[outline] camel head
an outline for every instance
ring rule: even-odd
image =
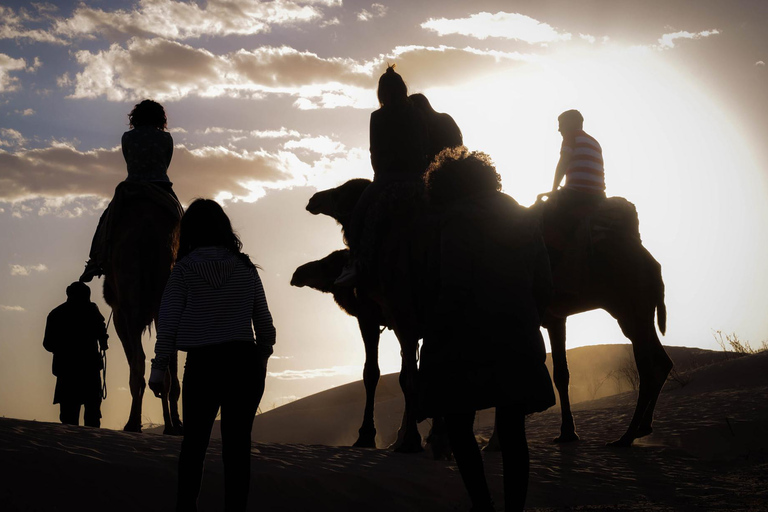
[[[364,189],[372,182],[366,179],[359,178],[350,180],[337,187],[315,193],[310,199],[305,209],[314,215],[324,214],[333,218],[343,225],[351,213]]]
[[[339,276],[343,267],[349,256],[349,251],[345,249],[336,251],[321,259],[304,264],[297,268],[293,275],[290,283],[292,286],[301,287],[307,286],[322,292],[332,292],[335,279]]]

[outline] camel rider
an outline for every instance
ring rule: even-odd
[[[585,214],[585,210],[590,210],[605,198],[605,187],[602,149],[597,140],[583,130],[583,117],[578,110],[567,110],[558,117],[559,131],[563,139],[560,154],[560,158],[556,168],[552,190],[549,195],[551,205],[545,214],[545,238],[552,258],[552,249],[562,251],[568,243],[561,240],[570,238],[579,221]],[[564,177],[566,185],[558,190]]]
[[[552,189],[552,193],[556,192],[564,176],[566,180],[564,188],[557,195],[557,201],[562,203],[563,198],[574,205],[585,203],[593,204],[605,198],[605,185],[602,149],[597,140],[583,130],[583,117],[578,110],[569,110],[564,112],[558,117],[559,131],[563,138],[559,161],[557,165]]]
[[[380,108],[371,114],[370,123],[370,148],[371,162],[374,173],[374,180],[364,191],[353,210],[349,227],[346,233],[346,237],[350,244],[350,259],[335,282],[336,285],[349,287],[356,286],[359,273],[359,241],[365,227],[365,216],[368,209],[388,186],[395,182],[413,182],[420,183],[428,165],[429,139],[428,125],[421,111],[408,100],[407,87],[402,77],[396,73],[392,64],[379,79],[377,92]]]
[[[163,106],[153,100],[145,100],[134,106],[133,110],[128,114],[130,130],[124,133],[121,140],[123,155],[126,161],[128,175],[125,182],[149,182],[160,187],[177,200],[167,173],[173,154],[173,138],[167,130],[167,118]],[[109,206],[102,215],[93,239],[90,256],[85,269],[79,280],[83,282],[90,282],[93,277],[103,275],[104,246],[108,236],[105,225]]]

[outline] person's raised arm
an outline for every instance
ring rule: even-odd
[[[565,176],[572,154],[572,148],[564,143],[561,148],[560,157],[556,168],[552,190],[552,193],[556,191]]]

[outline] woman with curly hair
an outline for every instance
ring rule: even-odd
[[[221,409],[222,454],[225,476],[225,511],[245,511],[250,483],[251,428],[264,389],[268,358],[272,354],[276,333],[257,268],[242,250],[242,243],[232,228],[229,218],[218,203],[209,199],[197,199],[189,207],[181,220],[178,258],[163,293],[157,327],[157,337],[149,387],[159,397],[163,391],[163,381],[172,355],[178,350],[187,351],[182,393],[184,432],[178,469],[177,511],[195,511],[202,478],[204,460],[213,424]]]
[[[173,154],[173,138],[167,130],[167,116],[162,105],[152,100],[146,99],[135,105],[128,115],[130,130],[123,134],[121,141],[123,155],[127,165],[127,182],[148,182],[160,187],[178,201],[167,173]],[[107,236],[104,232],[109,209],[109,205],[100,218],[93,240],[88,262],[79,280],[83,282],[90,282],[94,277],[103,275],[102,263],[104,242]]]
[[[474,436],[473,426],[476,410],[496,407],[497,427],[503,457],[505,510],[523,510],[527,491],[529,466],[527,439],[525,435],[525,415],[547,409],[556,402],[545,361],[545,347],[540,331],[541,319],[548,302],[552,285],[548,257],[536,220],[512,198],[500,192],[501,180],[488,155],[462,148],[441,151],[425,177],[430,202],[440,215],[439,242],[434,279],[436,300],[428,310],[419,372],[422,398],[422,415],[429,417],[444,416],[449,439],[464,483],[476,512],[494,510],[484,472],[482,458]]]

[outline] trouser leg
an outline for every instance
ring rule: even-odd
[[[505,508],[507,512],[523,510],[526,499],[529,476],[529,454],[525,430],[525,418],[524,414],[500,406],[497,410],[497,426],[502,453],[505,503]]]
[[[217,377],[210,373],[210,367],[198,368],[198,363],[206,363],[190,353],[187,360],[182,389],[182,403],[185,429],[179,459],[178,473],[177,512],[196,511],[198,494],[200,490],[205,457],[212,429],[219,407]]]
[[[473,427],[475,412],[468,413],[450,414],[445,416],[446,427],[453,452],[463,481],[472,502],[474,510],[492,510],[492,503],[485,475],[481,453],[474,436]]]
[[[85,426],[100,428],[100,421],[102,416],[100,408],[101,404],[101,399],[89,401],[84,404],[84,422]]]
[[[222,454],[225,478],[225,512],[241,512],[246,510],[250,484],[251,462],[251,432],[255,415],[264,390],[265,371],[260,367],[255,356],[255,346],[233,347],[234,354],[232,371],[228,373],[227,391],[222,401],[221,425],[222,443]]]
[[[62,424],[75,425],[79,425],[79,420],[81,405],[80,403],[70,402],[60,402],[60,420]]]

